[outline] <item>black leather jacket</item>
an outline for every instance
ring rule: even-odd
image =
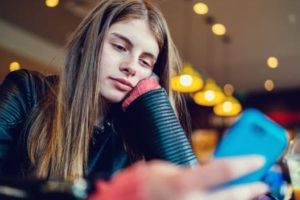
[[[29,160],[27,155],[26,138],[26,126],[28,117],[34,110],[38,109],[39,104],[58,77],[53,76],[44,77],[41,73],[24,70],[19,70],[8,75],[0,87],[0,174],[5,175],[18,176],[22,176],[24,164],[28,164]],[[162,89],[158,89],[149,92],[141,96],[129,106],[124,116],[123,124],[127,124],[128,129],[132,138],[136,138],[132,141],[136,147],[143,155],[146,160],[157,159],[161,159],[169,161],[179,165],[193,165],[198,163],[184,132],[173,111],[167,97],[166,92]],[[115,172],[130,165],[131,162],[128,154],[124,147],[124,136],[114,128],[114,121],[108,118],[102,127],[95,127],[90,144],[89,158],[88,163],[87,176],[100,176],[108,178]]]

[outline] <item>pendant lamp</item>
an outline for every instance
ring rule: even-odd
[[[213,110],[215,115],[225,117],[230,117],[238,115],[241,111],[242,107],[240,103],[237,99],[233,97],[234,88],[233,85],[228,83],[228,80],[226,85],[225,83],[224,89],[225,97],[223,101],[218,104],[214,106]],[[223,47],[224,62],[223,75],[228,79],[230,79],[231,73],[230,63],[229,62],[230,58],[230,54],[231,52],[229,48],[229,44],[231,43],[229,36],[223,38],[223,43],[224,43]]]
[[[227,117],[231,116],[235,116],[239,114],[241,112],[242,108],[242,107],[238,100],[232,96],[226,96],[223,102],[220,103],[214,106],[213,110],[216,115],[221,116]]]
[[[179,75],[172,77],[171,82],[171,86],[173,90],[180,92],[187,93],[194,92],[200,90],[203,86],[203,81],[201,75],[195,70],[193,68],[190,64],[185,64],[182,71]]]
[[[213,79],[208,79],[207,78],[206,83],[202,91],[200,91],[194,94],[193,98],[195,102],[196,103],[203,106],[213,106],[223,101],[225,97],[224,94],[220,88],[215,82]]]

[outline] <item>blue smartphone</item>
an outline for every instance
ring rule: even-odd
[[[214,153],[215,158],[239,156],[244,155],[255,154],[259,154],[265,158],[265,163],[263,167],[258,170],[254,172],[232,181],[226,184],[227,185],[246,183],[257,181],[262,181],[265,175],[273,164],[279,159],[288,145],[288,141],[287,134],[284,128],[279,125],[270,119],[258,110],[254,109],[246,109],[240,116],[237,120],[227,131],[217,147]]]

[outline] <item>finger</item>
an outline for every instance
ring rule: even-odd
[[[257,183],[245,184],[243,185],[232,187],[226,189],[220,190],[216,192],[204,194],[201,198],[201,199],[210,200],[217,200],[215,199],[222,200],[249,200],[254,198],[260,195],[267,193],[269,190],[268,186],[263,183],[259,182]]]
[[[247,174],[263,166],[264,158],[260,156],[245,156],[241,157],[229,158],[224,159],[214,160],[207,164],[206,165],[187,170],[180,175],[182,187],[187,188],[185,189],[200,188],[207,189],[216,186]]]

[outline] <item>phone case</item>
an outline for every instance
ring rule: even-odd
[[[280,157],[283,153],[288,143],[287,135],[285,129],[267,117],[261,112],[255,109],[246,109],[241,115],[237,121],[228,129],[220,143],[216,149],[214,153],[214,157],[216,158],[232,156],[238,156],[252,154],[257,154],[261,155],[265,157],[265,163],[263,167],[256,171],[240,178],[232,181],[227,184],[238,184],[252,182],[257,181],[261,181],[266,173],[269,169]]]

